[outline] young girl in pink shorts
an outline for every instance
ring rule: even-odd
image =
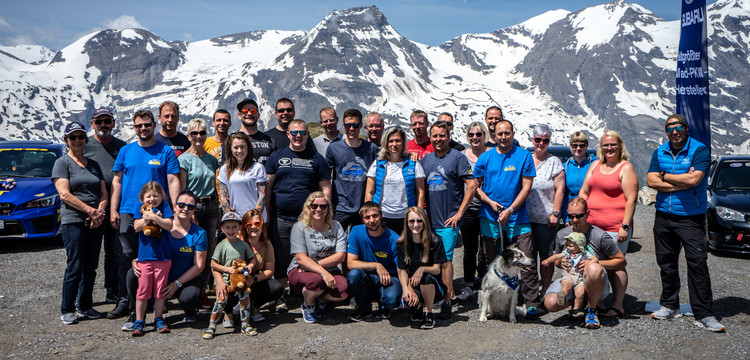
[[[170,331],[162,316],[166,298],[163,291],[167,284],[168,276],[171,264],[171,255],[169,247],[168,233],[172,228],[172,210],[164,200],[166,195],[159,183],[152,181],[145,184],[140,193],[139,198],[141,205],[150,204],[153,210],[134,214],[134,228],[139,234],[138,256],[136,264],[140,270],[139,284],[136,299],[136,320],[133,326],[132,336],[142,336],[144,332],[144,323],[147,303],[153,295],[155,299],[154,305],[155,325],[156,330],[161,333],[166,333]],[[157,237],[145,235],[143,231],[147,224],[152,221],[162,229],[161,236]]]

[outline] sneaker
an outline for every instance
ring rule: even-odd
[[[214,301],[210,300],[206,294],[205,293],[201,295],[201,308],[206,309],[210,309],[213,307]]]
[[[475,293],[471,288],[467,287],[465,287],[457,297],[455,298],[461,301],[465,301],[474,295]]]
[[[75,315],[76,317],[80,319],[84,318],[91,319],[97,319],[101,318],[102,314],[96,310],[92,308],[84,311],[80,310],[76,310]]]
[[[225,328],[234,328],[233,320],[231,315],[225,313],[224,316],[224,320],[222,323],[222,327]]]
[[[373,316],[374,314],[371,310],[369,311],[361,311],[357,309],[348,317],[350,321],[358,322],[362,321]]]
[[[134,310],[130,315],[127,321],[125,322],[121,328],[121,330],[129,332],[133,331],[134,322],[136,321],[136,314]]]
[[[254,322],[261,322],[265,320],[265,316],[264,318],[259,312],[258,314],[252,315],[251,320]]]
[[[144,335],[144,325],[145,325],[143,320],[136,320],[133,325],[132,334],[130,334],[134,337],[139,337]]]
[[[524,317],[528,320],[535,320],[539,318],[539,310],[537,306],[529,306],[526,311],[526,316]]]
[[[303,320],[307,323],[316,323],[318,320],[315,313],[315,305],[305,305],[303,301],[303,303],[301,306],[303,316]]]
[[[722,324],[718,322],[716,318],[712,316],[708,316],[699,320],[696,320],[695,323],[698,327],[715,332],[724,332],[725,328]]]
[[[116,293],[117,292],[112,292],[108,291],[105,297],[104,303],[109,304],[116,304],[118,300]]]
[[[391,311],[389,309],[381,308],[383,309],[379,309],[375,312],[375,316],[378,318],[383,319],[389,319],[391,315]]]
[[[435,324],[434,318],[432,313],[427,313],[426,311],[423,315],[424,319],[421,324],[420,328],[423,329],[430,329],[434,328]]]
[[[113,310],[107,313],[106,317],[109,319],[114,319],[122,317],[129,314],[129,311],[126,306],[121,305],[117,305]]]
[[[156,330],[160,333],[170,333],[170,330],[163,317],[157,317],[154,321],[154,326]]]
[[[676,318],[678,318],[682,316],[682,314],[679,309],[670,309],[664,306],[660,306],[662,307],[658,310],[652,313],[652,317],[653,319],[662,320]]]
[[[186,323],[195,323],[197,321],[195,316],[190,316],[186,315],[185,317],[184,315],[183,322]]]
[[[587,307],[586,311],[586,315],[585,326],[588,329],[597,329],[600,327],[600,323],[597,316],[596,311],[595,309],[589,308]]]
[[[410,320],[413,322],[419,322],[421,323],[424,319],[424,315],[426,313],[422,311],[422,308],[416,308],[411,311]]]
[[[441,303],[441,308],[439,316],[442,319],[450,319],[452,316],[452,308],[451,304],[446,301],[443,301],[442,305]]]
[[[281,313],[289,311],[284,298],[284,297],[281,298],[276,301],[275,311]]]
[[[75,313],[71,312],[72,313],[66,313],[61,315],[61,319],[63,323],[63,324],[68,325],[75,324],[78,322],[78,318]]]
[[[327,302],[319,301],[321,300],[317,299],[315,301],[315,313],[318,319],[321,319],[325,317],[325,313],[327,308]]]

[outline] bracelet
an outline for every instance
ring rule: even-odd
[[[510,214],[513,215],[515,213],[515,209],[511,206],[508,206],[506,209],[510,210]]]
[[[665,181],[665,177],[666,173],[667,172],[663,171],[660,174],[660,178],[664,183]]]

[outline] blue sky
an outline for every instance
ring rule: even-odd
[[[431,0],[371,1],[264,1],[194,0],[175,1],[131,0],[126,2],[81,0],[68,1],[34,0],[28,1],[0,0],[0,45],[39,44],[57,51],[85,34],[107,28],[142,27],[167,40],[182,40],[193,41],[253,30],[310,30],[332,10],[363,6],[376,5],[385,15],[392,26],[410,40],[431,45],[438,45],[462,34],[489,32],[519,23],[544,12],[562,8],[573,12],[608,1],[584,0],[554,1],[550,0]],[[679,19],[681,0],[636,0],[631,2],[639,4],[667,20]],[[717,0],[707,0],[711,4]]]

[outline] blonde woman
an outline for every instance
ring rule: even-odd
[[[447,261],[442,242],[439,237],[433,234],[430,227],[430,222],[424,210],[418,207],[412,207],[407,210],[404,220],[407,226],[402,233],[397,245],[398,275],[402,288],[402,297],[404,304],[410,308],[412,322],[420,321],[422,329],[432,329],[435,324],[432,309],[434,303],[444,298],[447,288],[442,282],[439,275],[441,265]]]
[[[332,301],[341,301],[348,297],[348,290],[346,278],[341,273],[340,264],[346,259],[347,247],[347,241],[346,234],[339,222],[333,219],[333,210],[330,201],[321,190],[312,193],[307,197],[298,221],[292,228],[290,238],[291,252],[294,256],[287,272],[290,286],[292,290],[303,293],[302,313],[304,322],[313,323],[317,322],[324,316],[326,304]]]

